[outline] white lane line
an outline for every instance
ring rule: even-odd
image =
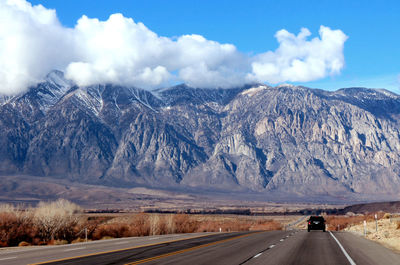
[[[330,235],[334,238],[337,243],[348,260],[351,265],[356,265],[356,264],[349,255],[341,244],[338,240],[333,234],[333,233],[330,232],[332,231],[329,231]]]
[[[261,253],[259,253],[252,258],[256,258],[260,256],[261,255],[263,254]]]
[[[276,246],[274,245],[270,245],[269,248],[270,249]]]
[[[129,241],[121,241],[123,242],[118,242],[114,243],[114,245],[118,245],[122,244],[129,243]]]
[[[280,239],[280,242],[284,241],[284,239]]]
[[[16,257],[9,257],[5,258],[0,258],[0,261],[14,259],[18,258]]]
[[[63,251],[65,252],[77,250],[86,249],[86,247],[79,247],[81,248],[77,248],[67,249]]]

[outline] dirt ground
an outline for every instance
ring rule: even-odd
[[[366,238],[377,242],[389,248],[400,252],[400,217],[393,218],[383,219],[378,220],[378,231],[376,231],[376,225],[374,221],[367,222],[366,229]],[[354,225],[347,228],[345,230],[359,235],[364,236],[364,224],[357,224],[359,225]]]

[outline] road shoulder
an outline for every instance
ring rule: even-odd
[[[382,264],[389,265],[400,265],[400,254],[397,253],[373,241],[366,239],[361,236],[355,235],[353,233],[345,232],[336,232],[334,234],[357,264],[370,265]]]

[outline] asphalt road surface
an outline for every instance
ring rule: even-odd
[[[359,236],[344,232],[329,233],[331,232],[313,231],[309,232],[292,230],[292,231],[250,232],[224,233],[206,233],[135,238],[127,238],[80,244],[52,247],[44,247],[13,251],[0,251],[0,264],[77,264],[81,265],[88,264],[188,264],[192,265],[203,264],[275,264],[304,264],[308,265],[315,264],[350,264],[367,265],[371,264],[400,265],[400,255],[374,242],[365,239]]]

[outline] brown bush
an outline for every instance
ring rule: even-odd
[[[167,234],[169,230],[167,226],[167,217],[165,216],[154,214],[149,216],[150,235],[160,235]]]
[[[334,230],[336,231],[341,230],[353,225],[361,224],[364,220],[368,222],[370,221],[374,221],[375,220],[374,213],[370,213],[372,214],[353,216],[327,216],[325,219],[328,226],[328,230]],[[377,215],[378,219],[382,219],[384,217],[384,213],[382,212],[378,212]]]
[[[199,226],[198,221],[194,220],[189,216],[186,214],[176,214],[178,215],[174,215],[173,220],[175,227],[175,233],[192,233],[197,231]]]
[[[80,215],[76,214],[82,209],[77,205],[75,204],[63,199],[60,199],[54,202],[40,202],[33,212],[33,221],[34,225],[37,229],[41,237],[45,242],[58,239],[63,240],[71,241],[76,237],[77,229],[78,224],[80,219]]]
[[[72,239],[71,244],[86,242],[85,239],[81,238],[77,238],[73,240]]]
[[[32,242],[32,239],[37,236],[37,231],[30,221],[28,217],[25,213],[16,211],[13,212],[11,211],[9,212],[0,212],[0,243],[2,247],[9,246],[17,246],[21,241]]]
[[[47,243],[49,245],[64,245],[70,243],[66,240],[52,240]]]
[[[31,244],[25,241],[23,241],[19,243],[18,246],[21,247],[27,246],[31,246]]]
[[[241,220],[234,218],[236,219],[214,220],[206,220],[199,222],[198,232],[216,232],[221,231],[225,232],[238,231],[263,230],[267,231],[274,230],[282,230],[283,228],[281,224],[273,220],[260,220],[256,221],[250,220]]]
[[[400,229],[400,221],[398,221],[397,224],[397,228],[395,229]]]
[[[249,229],[252,230],[261,230],[268,231],[277,230],[281,230],[283,229],[282,224],[274,220],[266,220],[264,221],[260,220]]]
[[[146,236],[150,235],[150,228],[149,215],[144,213],[138,213],[140,214],[136,214],[133,219],[131,224],[130,224],[132,236]]]
[[[226,228],[230,226],[222,222],[219,222],[209,220],[200,222],[197,232],[218,232],[221,227],[222,232],[223,231],[227,231],[231,228]]]
[[[76,214],[80,209],[77,205],[65,200],[58,200],[51,203],[39,203],[38,207],[34,209],[29,208],[24,210],[8,205],[0,205],[0,246],[17,246],[20,242],[24,241],[30,244],[40,245],[50,241],[51,240],[65,240],[70,241],[74,238],[76,238],[77,228],[77,224],[80,219],[80,215]]]
[[[390,219],[391,215],[390,213],[386,213],[383,215],[383,219]]]
[[[234,216],[211,216],[201,216],[182,214],[150,214],[142,213],[123,217],[104,216],[84,217],[79,213],[80,209],[79,206],[65,200],[59,200],[55,202],[41,203],[35,208],[23,210],[15,208],[9,205],[0,205],[0,247],[5,246],[12,246],[30,244],[34,245],[53,244],[64,244],[74,242],[81,242],[85,240],[85,230],[89,240],[95,240],[107,238],[116,238],[134,236],[143,236],[176,233],[211,232],[221,231],[276,230],[282,229],[279,223],[271,220],[265,220],[255,221],[251,218],[238,218]]]
[[[85,229],[87,229],[87,235],[89,239],[94,237],[93,236],[93,235],[96,230],[100,225],[104,224],[111,219],[113,219],[110,217],[89,217],[84,220],[82,219],[78,224],[76,228],[77,231],[76,236],[82,239],[86,238],[85,237]]]
[[[92,239],[97,240],[101,239],[105,237],[119,238],[122,237],[132,236],[131,229],[129,228],[131,227],[126,224],[121,224],[116,223],[112,224],[103,224],[97,227],[93,233],[92,235]]]

